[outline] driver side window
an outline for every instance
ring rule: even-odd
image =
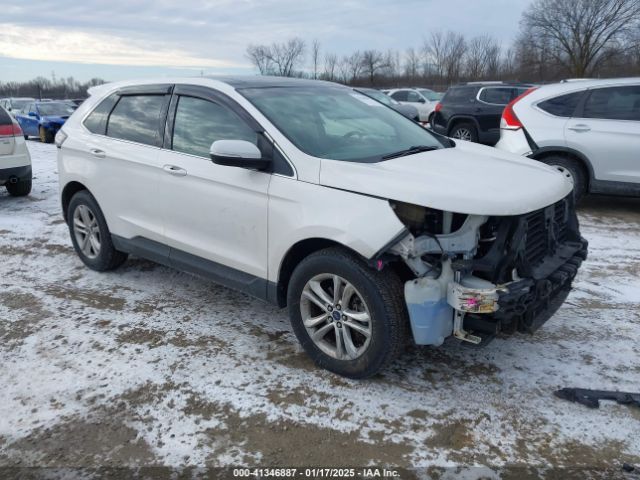
[[[418,93],[413,91],[409,91],[407,95],[407,98],[409,102],[415,103],[419,103],[421,98],[419,94]]]
[[[175,151],[208,158],[211,145],[218,140],[245,140],[257,145],[257,133],[232,111],[226,107],[210,101],[194,97],[180,96],[177,105],[173,132],[172,149]]]

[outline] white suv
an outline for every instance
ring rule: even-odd
[[[477,344],[487,343],[498,331],[533,331],[548,319],[562,303],[586,251],[573,208],[570,183],[555,170],[534,161],[468,142],[455,142],[425,130],[396,111],[348,87],[317,81],[268,77],[206,78],[114,83],[94,88],[91,97],[73,114],[56,137],[62,207],[77,254],[88,267],[101,271],[115,268],[133,254],[200,275],[283,307],[288,306],[293,329],[305,349],[319,366],[356,379],[375,374],[402,350],[410,329],[416,344],[439,345],[449,336]]]
[[[30,155],[26,145],[22,130],[17,122],[4,108],[0,107],[0,184],[5,186],[10,195],[15,196],[25,196],[30,193],[32,185],[32,168]]]
[[[596,193],[640,196],[640,78],[629,79],[579,80],[544,86],[527,92],[505,108],[501,123],[501,137],[496,148],[521,155],[526,155],[558,168],[574,183],[575,194],[578,199],[588,192]]]
[[[401,104],[414,106],[418,111],[419,117],[419,121],[425,123],[430,123],[436,106],[441,97],[440,95],[433,91],[425,88],[403,88],[399,89],[393,89],[386,92],[389,96]]]

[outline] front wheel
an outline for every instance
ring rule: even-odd
[[[297,266],[289,283],[288,296],[289,313],[293,330],[306,352],[318,366],[348,378],[366,378],[376,374],[398,356],[404,346],[408,329],[408,322],[401,280],[391,270],[382,272],[375,271],[358,257],[340,248],[329,248],[310,255]]]
[[[8,192],[11,196],[27,196],[31,192],[32,186],[32,178],[21,178],[18,182],[14,183],[7,183],[6,188]]]

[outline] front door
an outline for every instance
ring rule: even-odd
[[[237,272],[237,286],[249,288],[247,275],[267,280],[267,234],[268,188],[271,177],[269,173],[213,164],[209,157],[210,145],[217,140],[245,140],[258,144],[258,133],[235,110],[226,98],[210,89],[177,86],[171,103],[165,147],[159,155],[164,170],[159,187],[165,221],[165,232],[173,264],[199,271],[213,277],[230,278]],[[200,262],[198,258],[209,261]]]

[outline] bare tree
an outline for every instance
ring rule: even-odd
[[[296,66],[302,62],[304,57],[305,43],[302,39],[295,37],[283,43],[273,43],[270,48],[270,59],[274,66],[277,74],[281,76],[289,77],[294,75]]]
[[[314,39],[311,45],[311,54],[313,78],[316,79],[318,78],[319,69],[320,55],[320,44],[318,40]]]
[[[500,53],[500,48],[496,41],[488,35],[482,35],[473,38],[468,42],[468,46],[466,54],[466,76],[475,79],[481,79],[491,75],[496,75]]]
[[[590,75],[603,59],[606,49],[617,41],[623,43],[627,35],[637,28],[640,20],[640,0],[536,0],[523,15],[522,23],[524,34],[535,47],[544,46],[549,54],[560,64],[566,64],[570,74],[579,77]]]
[[[419,75],[420,66],[422,62],[421,55],[412,47],[406,49],[404,57],[404,75],[412,79],[416,79]]]
[[[360,77],[363,69],[363,65],[362,54],[360,51],[356,51],[349,55],[343,57],[340,63],[339,68],[343,82],[348,83],[352,82]]]
[[[324,61],[324,67],[323,78],[330,81],[334,81],[336,78],[338,62],[338,58],[336,54],[325,54]]]
[[[361,60],[363,72],[367,75],[370,85],[374,84],[375,77],[378,72],[388,65],[385,61],[383,53],[377,50],[367,50],[362,53]]]
[[[270,46],[264,45],[248,45],[246,53],[247,56],[261,74],[266,75],[294,76],[296,67],[303,61],[304,57],[305,43],[302,39],[295,37],[283,43],[274,43]]]
[[[254,45],[250,44],[246,50],[246,56],[258,70],[261,75],[267,75],[272,74],[273,70],[273,64],[272,66],[270,47],[263,45]]]
[[[428,41],[425,41],[424,50],[427,62],[433,65],[438,76],[449,84],[453,82],[458,81],[461,76],[467,49],[467,44],[464,35],[450,31],[445,33],[441,32],[434,32]]]

